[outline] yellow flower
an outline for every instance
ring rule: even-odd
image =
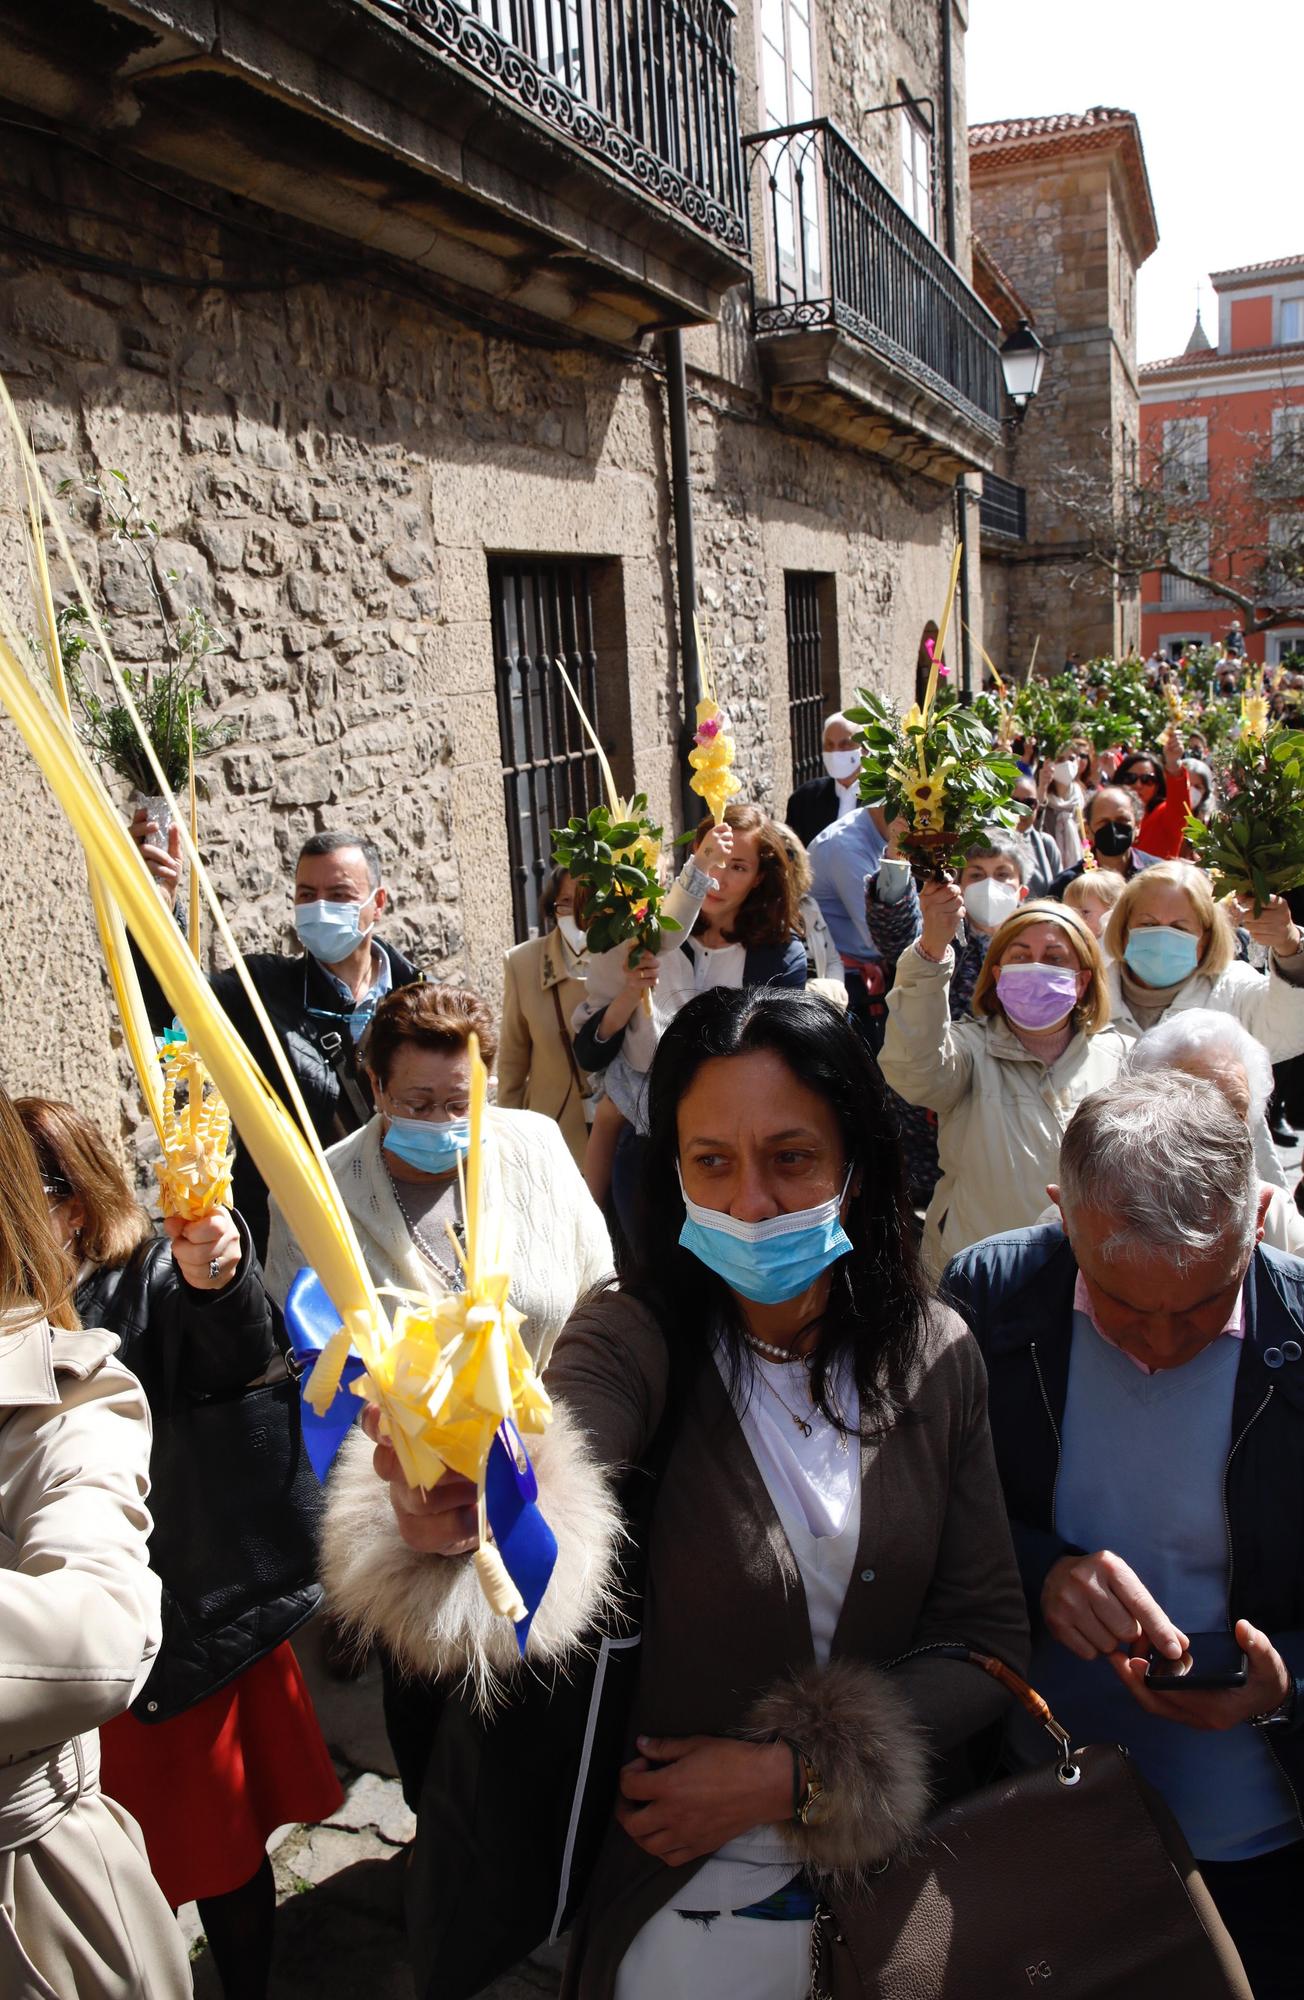
[[[1265,735],[1268,722],[1269,706],[1267,699],[1259,694],[1242,696],[1241,710],[1242,737],[1261,741]]]

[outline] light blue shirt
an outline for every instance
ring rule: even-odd
[[[342,998],[345,1007],[351,1008],[350,1031],[355,1044],[359,1041],[369,1025],[379,1003],[392,989],[392,969],[388,955],[373,942],[372,949],[373,977],[368,991],[355,1003],[353,991],[324,964],[321,969]]]
[[[1084,1313],[1075,1312],[1055,1511],[1055,1529],[1070,1545],[1090,1551],[1109,1548],[1130,1566],[1163,1609],[1185,1633],[1227,1632],[1229,1551],[1223,1497],[1240,1341],[1218,1337],[1185,1366],[1146,1375],[1121,1351],[1104,1340]],[[1081,1661],[1044,1633],[1034,1651],[1030,1677],[1076,1742],[1122,1742],[1143,1775],[1165,1797],[1198,1860],[1239,1861],[1275,1850],[1300,1838],[1300,1823],[1288,1782],[1264,1738],[1247,1724],[1224,1732],[1198,1732],[1144,1712],[1124,1689],[1105,1660]],[[1017,1729],[1016,1745],[1026,1756],[1041,1756],[1031,1737]]]
[[[825,828],[809,845],[814,894],[841,958],[877,959],[880,955],[869,930],[865,910],[865,878],[876,872],[887,844],[866,807],[860,807]]]

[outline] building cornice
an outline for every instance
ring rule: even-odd
[[[1097,106],[1086,113],[1003,121],[970,126],[968,135],[971,182],[997,178],[1010,169],[1096,154],[1117,154],[1122,167],[1128,219],[1137,249],[1137,264],[1143,263],[1158,246],[1159,232],[1137,120],[1131,111]]]

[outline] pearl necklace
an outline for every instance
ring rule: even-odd
[[[414,1244],[424,1261],[433,1268],[452,1294],[461,1291],[463,1280],[437,1255],[409,1210],[401,1192],[400,1183],[386,1171],[395,1200]],[[461,1227],[460,1221],[456,1226],[460,1235]]]
[[[793,1349],[768,1343],[749,1333],[744,1333],[743,1337],[747,1345],[767,1359],[788,1364],[805,1360],[804,1356]]]

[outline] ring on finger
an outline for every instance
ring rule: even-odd
[[[221,1269],[220,1260],[216,1255],[210,1261],[208,1267],[208,1276],[211,1281],[215,1281],[219,1278]]]

